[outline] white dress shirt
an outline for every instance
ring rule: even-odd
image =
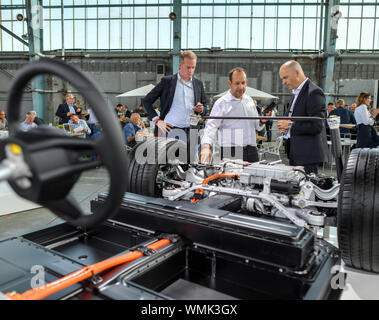
[[[190,115],[194,114],[193,108],[195,107],[194,91],[192,77],[190,81],[186,82],[182,79],[178,72],[177,77],[178,77],[174,96],[172,104],[170,110],[165,117],[164,121],[176,127],[182,128],[186,128],[190,127]]]
[[[218,139],[220,146],[224,147],[239,146],[248,146],[246,145],[256,146],[256,130],[259,131],[263,129],[265,125],[259,126],[259,120],[244,120],[208,119],[206,125],[201,143],[212,145],[217,131],[218,134]],[[212,109],[210,116],[224,116],[228,117],[237,116],[235,117],[259,116],[256,107],[252,98],[245,94],[239,99],[233,96],[229,91],[228,93],[217,100]]]
[[[294,106],[298,97],[299,94],[301,90],[309,78],[306,78],[298,87],[298,88],[292,90],[292,94],[294,95],[294,98],[291,105],[289,113],[289,116],[291,116],[293,112]],[[290,137],[290,130],[288,130],[285,134],[285,139],[289,139]]]
[[[364,104],[362,104],[356,108],[354,114],[354,116],[356,120],[357,125],[361,124],[368,125],[374,125],[374,119],[371,119],[370,117],[371,115],[367,108],[368,107]]]

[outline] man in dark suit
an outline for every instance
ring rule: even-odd
[[[190,128],[190,116],[196,113],[205,113],[206,100],[203,85],[201,81],[193,77],[196,68],[197,56],[193,52],[188,50],[181,53],[180,60],[180,69],[178,73],[173,75],[163,77],[159,83],[148,93],[142,101],[144,108],[148,113],[149,119],[155,122],[156,127],[158,127],[161,133],[166,133],[175,128],[184,129],[187,133]],[[153,104],[160,97],[160,115],[156,114]]]
[[[59,123],[59,124],[68,123],[68,122],[70,119],[71,114],[76,114],[76,107],[74,103],[74,98],[72,94],[67,94],[66,99],[66,103],[62,104],[59,105],[55,115],[60,118]]]
[[[287,153],[290,161],[290,165],[303,166],[306,173],[317,173],[319,164],[325,160],[327,153],[327,146],[325,128],[325,124],[323,120],[304,121],[298,121],[282,120],[277,123],[279,130],[287,136],[286,143],[288,144]],[[295,61],[288,61],[280,67],[280,77],[284,86],[291,90],[293,94],[288,115],[290,116],[313,117],[318,117],[325,118],[326,111],[325,108],[325,97],[323,91],[305,76],[303,71],[299,63]]]
[[[343,124],[356,124],[355,118],[352,112],[352,111],[347,108],[344,107],[344,101],[343,99],[339,99],[336,103],[337,108],[331,111],[329,115],[330,116],[334,115],[340,117],[340,123]],[[342,127],[340,127],[340,133],[341,137],[343,137],[347,134],[351,134],[350,129]]]

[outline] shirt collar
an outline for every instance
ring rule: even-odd
[[[292,93],[296,95],[298,95],[305,84],[306,82],[309,78],[306,78],[298,87],[297,89],[292,90]]]
[[[229,101],[241,101],[245,99],[246,97],[246,93],[244,93],[242,97],[241,98],[241,99],[236,98],[235,96],[231,94],[230,90],[229,90],[226,96],[226,99]]]
[[[193,80],[192,76],[191,79],[187,82],[184,81],[181,77],[179,73],[180,72],[177,73],[178,79],[179,80],[184,84],[188,84],[186,85],[192,84],[192,78]]]

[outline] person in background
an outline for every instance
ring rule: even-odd
[[[327,108],[327,117],[329,117],[331,112],[334,110],[335,110],[335,106],[333,102],[329,102]]]
[[[5,112],[2,110],[0,110],[0,130],[7,130],[8,128],[8,122],[5,116]]]
[[[75,114],[79,117],[77,118],[82,119],[82,108],[80,107],[76,107],[75,110]]]
[[[352,112],[348,109],[344,107],[344,101],[343,99],[339,99],[336,103],[337,108],[331,111],[329,115],[329,116],[333,116],[334,115],[340,117],[340,123],[343,124],[356,124],[356,121],[354,116]],[[349,128],[340,127],[340,133],[341,137],[345,137],[345,136],[350,134],[351,133]]]
[[[133,113],[131,116],[130,120],[125,126],[123,130],[126,144],[130,147],[134,147],[136,144],[135,137],[136,133],[142,129],[145,129],[145,126],[141,119],[140,115],[137,113]]]
[[[28,111],[26,114],[25,121],[20,124],[20,129],[23,131],[28,131],[33,128],[37,128],[38,126],[35,122],[34,124],[35,112],[33,111]]]
[[[71,114],[75,114],[76,113],[75,109],[76,107],[74,103],[74,98],[72,94],[67,94],[65,103],[59,105],[55,115],[60,118],[59,123],[59,124],[68,123],[68,122],[70,119]]]
[[[36,111],[32,110],[34,111],[29,111],[33,113],[35,117],[34,118],[34,124],[35,122],[38,126],[42,125],[46,124],[45,123],[42,119],[38,117]]]
[[[85,138],[91,134],[91,131],[87,124],[84,120],[80,119],[79,118],[76,114],[72,114],[68,123],[73,125],[74,127],[74,133],[78,133],[77,134],[81,133],[83,134],[78,136],[81,138]]]
[[[132,111],[128,110],[128,106],[126,104],[124,107],[124,114],[125,118],[126,118],[130,119],[131,115],[131,112]]]
[[[101,125],[92,109],[88,109],[89,118],[88,119],[88,125],[91,131],[91,138],[96,138],[100,135],[101,131]]]
[[[124,127],[126,123],[123,109],[123,105],[121,104],[117,104],[117,106],[115,108],[115,112],[119,122],[120,122],[120,123],[123,129],[123,127]]]
[[[272,141],[272,131],[273,120],[269,120],[266,122],[266,126],[265,126],[267,141],[270,142]],[[262,115],[265,116],[267,115],[267,110],[271,110],[269,108],[270,105],[269,105],[265,107],[265,110],[263,110]],[[271,117],[275,117],[275,111],[273,108],[271,111]]]
[[[371,115],[368,109],[371,103],[371,93],[363,92],[358,95],[356,102],[357,106],[355,110],[354,114],[357,125],[357,141],[356,148],[376,148],[379,144],[379,138],[374,127],[373,128],[375,118],[379,113],[379,109],[373,108]]]
[[[146,117],[148,116],[147,111],[146,113],[143,107],[143,105],[140,105],[136,111],[140,116],[142,119],[142,117]]]
[[[350,106],[350,110],[354,113],[357,106],[356,103],[354,103]]]

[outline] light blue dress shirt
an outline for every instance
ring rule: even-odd
[[[79,123],[75,123],[70,120],[69,121],[68,123],[73,125],[74,129],[74,130],[78,128],[87,129],[86,135],[80,136],[78,137],[85,138],[86,136],[91,134],[91,130],[88,126],[85,120],[79,119],[78,122]]]
[[[39,126],[34,122],[30,124],[29,122],[25,121],[20,124],[20,129],[23,131],[27,131],[33,128],[37,128]]]
[[[172,104],[170,110],[163,121],[170,124],[173,126],[181,128],[186,128],[190,127],[190,116],[194,114],[193,108],[195,107],[194,91],[192,77],[190,81],[186,82],[182,79],[178,73],[177,75],[178,79]]]

